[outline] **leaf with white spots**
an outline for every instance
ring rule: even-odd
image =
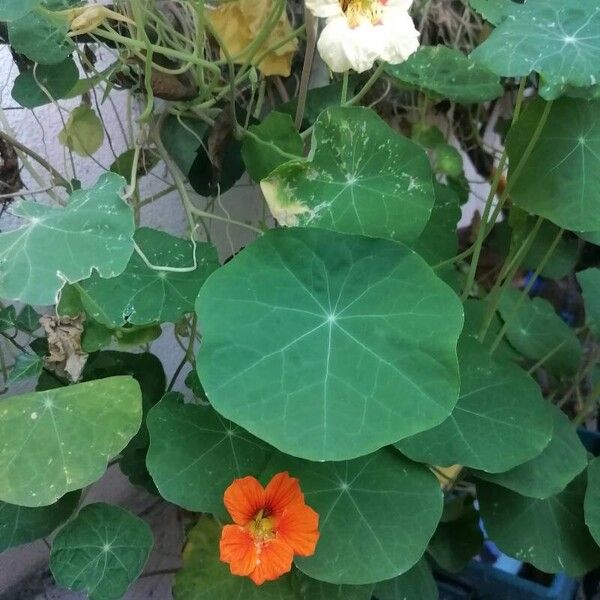
[[[527,76],[533,72],[539,73],[542,81],[540,95],[549,100],[556,98],[568,87],[583,88],[594,86],[600,81],[600,6],[596,0],[530,0],[522,4],[504,2],[499,16],[505,16],[486,41],[471,53],[472,58],[500,76],[511,77]]]
[[[153,545],[153,536],[149,526],[142,519],[119,507],[101,503],[86,505],[76,517],[61,529],[53,541],[50,557],[50,568],[55,579],[58,584],[71,590],[85,592],[91,600],[120,600],[129,587],[142,573]]]
[[[257,476],[262,472],[273,452],[272,448],[234,424],[224,419],[209,406],[184,403],[182,394],[170,392],[148,413],[147,424],[150,435],[150,445],[147,458],[148,469],[162,496],[167,500],[194,512],[205,512],[226,516],[223,501],[224,492],[234,479],[250,475]]]
[[[0,401],[0,501],[31,507],[50,505],[67,492],[84,487],[97,480],[105,470],[108,461],[122,450],[141,426],[141,395],[139,385],[132,377],[121,376],[7,398]]]
[[[592,538],[585,524],[583,503],[586,489],[586,474],[582,473],[563,492],[545,499],[536,499],[523,496],[499,486],[481,481],[477,482],[477,494],[482,518],[487,533],[503,552],[519,560],[530,563],[543,572],[556,573],[563,571],[572,576],[580,576],[600,565],[600,550]]]
[[[552,434],[553,421],[550,406],[542,397],[538,384],[518,366],[509,362],[503,363],[493,360],[484,347],[473,339],[467,337],[460,340],[458,348],[461,383],[459,400],[450,416],[442,424],[416,435],[397,442],[396,447],[411,459],[444,467],[459,464],[491,472],[505,471],[535,457],[548,445]]]
[[[385,70],[396,82],[405,87],[413,87],[436,99],[442,98],[461,103],[477,103],[492,100],[502,95],[503,89],[498,76],[457,50],[440,45],[441,46],[423,46],[405,61],[396,65],[388,65]]]
[[[325,110],[315,123],[309,160],[291,161],[279,167],[260,183],[273,217],[283,226],[310,226],[401,241],[415,240],[423,230],[429,219],[434,202],[433,177],[429,161],[423,149],[410,140],[395,132],[372,110],[358,107],[348,108],[335,107]]]
[[[204,281],[219,265],[216,250],[211,244],[199,242],[196,246],[194,260],[194,249],[191,242],[170,235],[164,232],[148,228],[139,228],[134,235],[135,242],[152,265],[176,269],[197,268],[183,272],[151,269],[137,252],[133,254],[125,270],[117,277],[106,279],[95,274],[77,285],[83,307],[92,318],[105,326],[115,328],[127,325],[146,325],[151,323],[176,322],[187,313],[193,312],[195,300]]]
[[[560,227],[575,231],[600,231],[600,121],[598,117],[600,110],[600,102],[565,98],[554,102],[540,136],[517,179],[512,183],[511,196],[515,204],[527,212],[547,218]],[[507,150],[510,162],[508,178],[510,182],[537,127],[546,104],[541,100],[536,100],[527,107],[509,133],[507,139]]]
[[[305,461],[278,454],[269,464],[263,478],[267,482],[272,474],[285,471],[300,480],[306,503],[318,513],[320,535],[315,554],[309,557],[296,557],[295,565],[309,577],[334,584],[364,585],[392,578],[405,573],[415,565],[423,555],[442,515],[443,496],[437,478],[425,467],[409,461],[392,449],[386,448],[373,454],[350,461],[332,462],[317,462]]]
[[[131,208],[123,201],[121,194],[126,180],[115,174],[107,173],[102,175],[95,186],[87,190],[76,190],[65,208],[54,208],[32,201],[22,201],[12,209],[12,213],[28,222],[21,228],[0,234],[0,296],[37,305],[46,305],[55,303],[58,292],[66,281],[73,283],[89,277],[93,269],[97,270],[101,277],[114,277],[124,270],[133,251],[134,218]]]
[[[199,377],[212,406],[224,416],[284,452],[312,460],[340,460],[357,457],[439,424],[450,414],[457,400],[459,383],[456,345],[463,322],[463,309],[454,292],[438,278],[425,261],[402,244],[314,228],[289,228],[270,230],[212,275],[200,291],[197,308],[203,339],[197,363]]]

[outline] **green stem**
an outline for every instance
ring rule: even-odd
[[[300,132],[304,116],[310,81],[311,74],[314,61],[317,39],[317,20],[309,9],[305,7],[304,11],[305,15],[306,33],[306,50],[303,65],[294,124],[296,129]]]
[[[345,71],[343,74],[342,86],[341,99],[341,104],[342,106],[346,105],[347,101],[348,92],[349,78],[349,71]]]

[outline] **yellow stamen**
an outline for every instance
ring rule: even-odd
[[[380,22],[383,12],[382,3],[378,0],[340,0],[340,4],[348,22],[349,26],[353,28],[358,26],[366,20],[374,25]]]

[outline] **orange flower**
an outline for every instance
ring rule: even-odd
[[[220,559],[228,564],[233,575],[249,576],[257,585],[277,578],[290,571],[294,554],[309,556],[313,554],[319,537],[318,526],[319,515],[306,505],[297,479],[290,477],[287,472],[276,474],[265,488],[253,477],[237,478],[224,493],[224,503],[235,524],[224,526],[220,542]]]

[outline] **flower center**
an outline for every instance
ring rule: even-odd
[[[275,519],[266,515],[264,509],[261,509],[254,518],[254,519],[247,524],[246,527],[256,542],[260,543],[275,538]]]
[[[343,11],[350,27],[354,28],[365,22],[375,25],[380,23],[383,12],[383,7],[388,0],[339,0]]]

